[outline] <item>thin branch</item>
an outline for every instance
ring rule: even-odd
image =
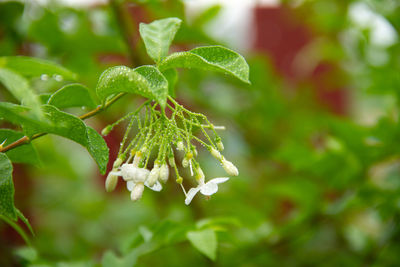
[[[135,29],[133,29],[135,24],[132,17],[130,16],[124,8],[123,4],[119,5],[117,0],[108,0],[111,7],[118,25],[121,35],[127,45],[127,49],[131,63],[132,67],[138,65],[140,61],[139,57],[135,53],[134,49],[135,45],[134,41]]]
[[[38,138],[47,134],[48,133],[41,133],[33,135],[30,139],[27,135],[2,148],[0,148],[0,153],[3,153],[22,145],[26,144],[37,138]],[[83,120],[94,116],[106,109],[125,94],[126,93],[120,93],[114,97],[109,101],[103,105],[98,106],[98,107],[91,111],[80,116],[78,117]]]

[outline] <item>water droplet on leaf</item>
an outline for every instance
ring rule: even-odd
[[[50,77],[46,74],[42,74],[40,77],[41,80],[43,81],[47,81],[49,78]]]

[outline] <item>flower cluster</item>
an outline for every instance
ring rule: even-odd
[[[105,128],[101,134],[107,135],[114,127],[123,121],[129,120],[125,134],[121,143],[117,159],[114,163],[112,171],[108,174],[105,185],[107,192],[114,190],[117,184],[119,175],[127,183],[127,187],[131,194],[131,199],[135,201],[141,198],[145,187],[149,188],[154,191],[161,191],[162,183],[166,183],[169,177],[171,168],[175,173],[176,181],[181,187],[186,197],[185,202],[187,206],[198,192],[204,195],[209,196],[217,192],[219,183],[227,181],[228,177],[215,178],[206,182],[204,174],[197,159],[197,150],[194,142],[201,144],[218,160],[229,176],[237,176],[239,172],[232,162],[228,161],[220,152],[225,148],[216,130],[225,128],[215,126],[209,122],[205,115],[189,111],[170,97],[166,110],[160,109],[158,104],[147,100],[138,109]],[[198,185],[187,192],[183,185],[183,178],[179,173],[176,156],[180,158],[182,154],[181,167],[190,169],[190,173],[195,179]],[[154,160],[151,170],[147,169],[150,160]],[[202,132],[203,138],[196,136],[194,132]],[[209,131],[214,137],[210,137]]]

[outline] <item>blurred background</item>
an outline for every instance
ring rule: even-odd
[[[0,56],[24,55],[42,58],[57,62],[79,74],[79,80],[94,91],[98,77],[107,67],[118,65],[138,66],[152,63],[138,34],[138,23],[174,16],[184,20],[170,51],[188,50],[199,45],[222,44],[243,54],[250,65],[251,85],[244,85],[228,77],[193,69],[180,71],[176,91],[177,100],[191,110],[206,114],[215,125],[226,125],[226,130],[221,133],[225,146],[224,155],[238,166],[241,175],[220,186],[220,190],[208,201],[198,194],[189,207],[184,204],[184,196],[172,177],[161,193],[146,191],[141,201],[133,204],[123,182],[113,194],[104,192],[104,180],[84,148],[61,137],[46,136],[33,141],[41,160],[31,165],[14,164],[15,201],[35,229],[31,247],[7,224],[0,222],[0,266],[318,266],[400,266],[400,135],[399,112],[400,84],[400,2],[396,0],[337,1],[333,0],[253,1],[235,0],[164,0],[87,0],[0,1]],[[203,228],[213,229],[217,234],[218,244],[217,259],[213,262],[193,248],[185,237],[186,230]],[[98,131],[135,108],[144,100],[139,97],[127,96],[106,111],[87,122]],[[207,152],[199,148],[199,159],[208,178],[223,176],[225,172]],[[53,92],[69,82],[51,79],[44,81],[38,78],[32,81],[34,88],[42,94]],[[110,150],[110,169],[125,129],[121,126],[105,138]],[[14,101],[4,90],[0,90],[1,101]],[[73,108],[72,113],[79,115],[88,111]]]

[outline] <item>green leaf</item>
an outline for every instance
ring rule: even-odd
[[[209,258],[214,261],[216,259],[217,245],[217,237],[215,231],[211,229],[206,229],[204,230],[190,231],[187,233],[187,237],[190,242],[196,249]]]
[[[86,147],[87,141],[86,126],[83,121],[76,117],[70,114],[63,112],[59,110],[55,107],[50,105],[43,105],[42,109],[46,117],[50,123],[45,125],[37,125],[25,127],[24,128],[28,136],[39,133],[50,133],[65,137],[78,143]]]
[[[51,94],[47,94],[48,93],[44,94],[40,94],[39,97],[41,104],[47,104],[48,102],[48,101],[52,95]]]
[[[0,119],[9,121],[10,122],[17,125],[22,125],[26,127],[44,127],[48,124],[46,122],[38,120],[35,116],[33,116],[28,107],[26,107],[6,102],[0,102]]]
[[[8,158],[4,153],[0,153],[0,214],[15,221],[17,218],[16,210],[14,204],[14,187],[12,179],[12,172],[13,170],[11,162]]]
[[[140,33],[145,45],[148,55],[158,64],[163,58],[167,56],[170,46],[181,24],[181,20],[177,18],[167,18],[165,19],[157,20],[152,22],[148,24],[140,23],[139,28]]]
[[[118,257],[115,253],[109,250],[105,252],[102,259],[101,264],[102,267],[130,267],[135,266],[135,265],[137,261],[138,255],[133,251],[122,257]]]
[[[174,53],[165,58],[159,65],[159,70],[164,71],[170,68],[196,68],[226,73],[241,80],[246,83],[250,83],[249,78],[249,67],[245,59],[237,53],[231,50],[221,46],[208,46],[206,47],[199,47],[186,52],[180,52]]]
[[[25,246],[27,247],[22,247],[15,249],[14,254],[19,258],[25,260],[25,261],[30,263],[36,261],[38,258],[38,254],[36,250],[32,247],[31,247]]]
[[[98,166],[101,173],[105,174],[109,157],[109,149],[103,137],[92,128],[88,126],[87,125],[86,131],[87,129],[87,134],[88,142],[87,147],[88,151],[95,160]]]
[[[40,108],[40,99],[33,91],[30,87],[29,82],[25,78],[11,70],[2,68],[0,68],[0,82],[2,82],[7,89],[11,92],[13,96],[23,104],[31,108],[34,115],[39,118],[43,117]]]
[[[203,27],[208,23],[213,20],[219,15],[221,10],[222,10],[222,6],[220,4],[216,4],[209,7],[201,13],[196,17],[194,19],[192,23],[192,26],[198,28]]]
[[[55,106],[58,108],[78,107],[85,106],[91,108],[95,108],[96,104],[90,94],[88,88],[80,84],[76,83],[74,84],[69,84],[63,87],[58,90],[53,94],[52,94],[47,103]]]
[[[137,68],[136,67],[135,71],[144,77],[147,81],[149,85],[150,90],[152,94],[152,98],[158,101],[160,105],[164,108],[166,105],[166,101],[168,94],[168,82],[166,79],[158,69],[153,66],[142,66]]]
[[[139,74],[132,69],[128,67],[124,66],[116,66],[108,69],[103,72],[100,77],[96,88],[96,92],[99,98],[103,101],[109,96],[117,93],[124,92],[138,94],[148,98],[152,98],[152,95],[146,80]]]
[[[28,108],[8,103],[0,103],[0,116],[13,123],[23,126],[26,135],[29,137],[39,133],[50,133],[64,137],[74,141],[86,147],[96,162],[102,174],[105,173],[108,160],[108,149],[102,137],[95,131],[89,127],[86,126],[82,120],[70,114],[60,111],[56,107],[49,105],[43,105],[42,109],[48,122],[45,123],[25,115],[30,113]]]
[[[11,161],[17,163],[24,163],[36,165],[40,165],[39,157],[36,150],[31,143],[29,143],[17,147],[11,150],[6,152],[6,154]],[[0,144],[6,139],[4,146],[10,144],[19,139],[25,135],[23,133],[8,129],[0,129]]]
[[[23,221],[33,236],[34,234],[35,236],[33,229],[28,220],[19,209],[15,208],[17,209],[15,209],[18,217],[19,218]]]
[[[0,57],[0,68],[4,67],[16,71],[24,76],[33,77],[37,77],[45,74],[50,76],[55,75],[60,75],[60,77],[66,80],[76,80],[78,75],[61,66],[53,62],[37,58],[28,57],[22,56],[10,56],[8,57]]]
[[[96,162],[102,174],[105,173],[108,161],[108,149],[103,138],[93,129],[85,125],[82,120],[70,114],[60,111],[56,107],[44,104],[43,109],[48,120],[53,123],[49,126],[38,128],[29,129],[30,132],[38,133],[43,132],[59,135],[74,141],[86,147]]]
[[[110,68],[103,72],[99,79],[96,89],[97,95],[104,101],[108,96],[123,92],[138,94],[147,98],[157,100],[163,108],[165,105],[168,92],[168,82],[158,69],[153,66],[142,66],[135,69],[131,69],[125,66],[119,66]]]

